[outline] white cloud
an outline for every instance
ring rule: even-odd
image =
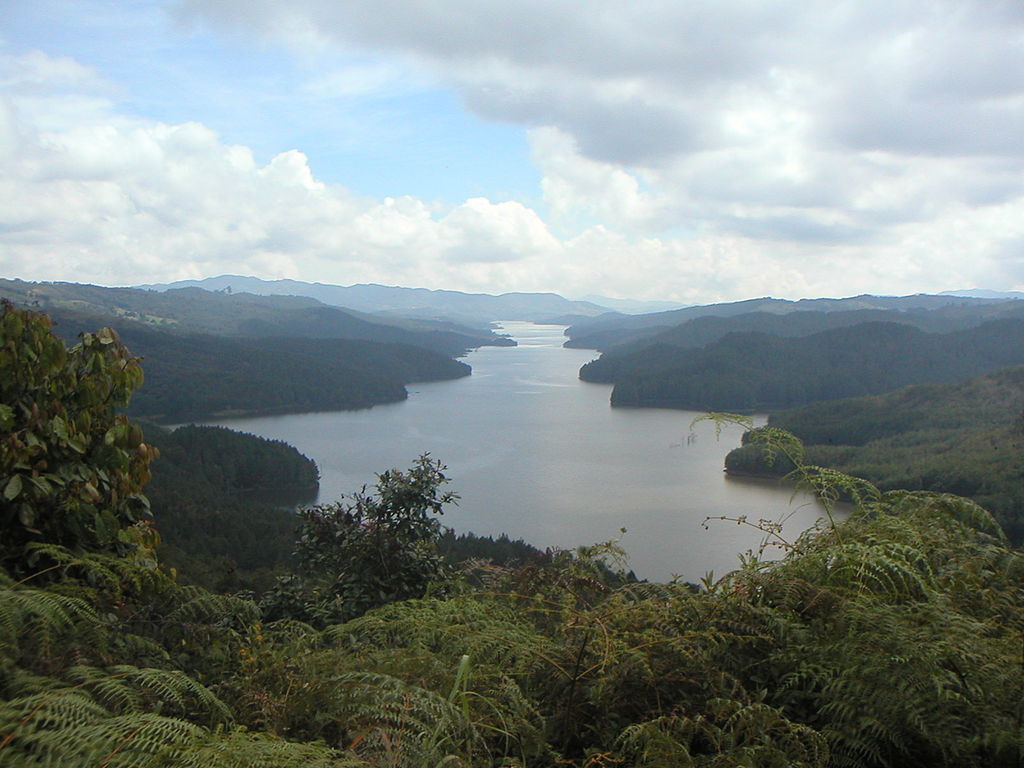
[[[292,8],[273,3],[274,13],[310,12],[288,27],[329,41],[343,32],[301,22],[342,17],[360,43],[428,59],[483,113],[530,124],[533,159],[543,172],[543,208],[480,196],[446,208],[408,196],[372,200],[320,179],[299,146],[260,163],[249,148],[228,143],[199,121],[171,125],[121,113],[113,100],[118,89],[75,61],[38,54],[0,57],[0,269],[7,276],[120,284],[163,281],[231,272],[342,283],[371,282],[469,290],[551,290],[697,302],[774,294],[791,297],[879,292],[898,293],[975,285],[1008,288],[1022,285],[1022,158],[968,142],[954,155],[930,141],[908,152],[896,141],[851,143],[852,127],[873,126],[874,114],[835,117],[838,105],[878,106],[893,89],[882,82],[879,100],[854,99],[850,94],[881,71],[830,84],[826,75],[852,70],[853,53],[842,49],[832,62],[808,30],[827,20],[822,36],[834,44],[841,32],[869,26],[854,5],[823,18],[800,9],[784,14],[762,10],[756,20],[738,18],[734,31],[711,6],[675,7],[649,19],[617,3],[580,15],[561,3],[485,6],[504,21],[497,32],[469,5],[441,43],[426,33],[441,24],[417,4],[394,31],[358,2],[323,5],[297,1]],[[873,39],[886,40],[891,62],[911,62],[916,76],[897,84],[900,90],[952,98],[918,58],[923,44],[914,36],[897,46],[889,28],[867,32],[857,51],[867,55]],[[1013,78],[990,76],[990,58],[980,56],[957,86],[1004,116],[1012,114]],[[384,84],[407,64],[330,74],[317,86],[365,93]],[[782,54],[776,35],[806,34],[808,51]],[[664,50],[680,29],[697,29],[690,45]],[[269,5],[255,4],[246,19],[269,20]],[[504,39],[510,30],[533,57]],[[234,5],[210,2],[226,14]],[[1002,39],[993,25],[983,35]]]
[[[584,7],[566,0],[411,2],[390,14],[377,0],[297,0],[288,4],[234,0],[185,0],[183,15],[290,41],[295,29],[314,30],[322,45],[399,56],[447,80],[480,115],[544,130],[555,129],[573,148],[549,151],[550,140],[540,139],[546,201],[563,220],[581,214],[662,227],[692,227],[695,219],[718,231],[751,232],[750,222],[784,224],[768,238],[785,240],[788,231],[819,232],[824,244],[845,236],[863,239],[888,218],[903,218],[910,199],[886,187],[914,187],[914,179],[939,178],[926,208],[942,200],[993,205],[1022,195],[1022,184],[992,166],[993,155],[1018,164],[1024,153],[1018,139],[1024,129],[1024,15],[1016,3],[987,0],[807,3],[750,3],[745,0],[627,3],[599,0]],[[612,183],[595,194],[594,183],[599,175]]]

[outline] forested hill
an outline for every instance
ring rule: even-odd
[[[805,314],[829,314],[843,312],[872,311],[907,313],[922,313],[972,307],[980,308],[990,304],[1002,304],[1013,303],[1003,298],[980,298],[957,296],[921,294],[899,297],[864,295],[837,299],[825,298],[794,301],[771,298],[764,298],[689,307],[681,309],[633,316],[610,313],[573,324],[566,332],[569,339],[565,346],[580,348],[606,350],[615,345],[638,340],[679,326],[697,318],[715,317],[724,318],[761,313],[776,315]],[[748,330],[745,326],[729,330]]]
[[[866,309],[822,312],[818,311],[798,311],[783,313],[760,311],[728,316],[703,315],[669,328],[650,328],[639,331],[613,330],[586,336],[566,342],[567,347],[594,348],[603,350],[602,366],[615,366],[617,360],[650,346],[664,344],[688,349],[702,347],[734,332],[757,331],[779,336],[802,336],[868,322],[892,322],[909,325],[931,333],[946,333],[973,327],[990,320],[1011,317],[1024,318],[1024,300],[960,304],[956,303],[933,309]]]
[[[558,315],[595,316],[608,311],[607,307],[587,301],[574,301],[553,293],[506,293],[498,295],[365,284],[345,286],[289,280],[263,280],[253,277],[234,275],[222,275],[200,280],[189,280],[166,284],[141,286],[161,291],[187,287],[201,288],[212,291],[240,291],[262,295],[286,295],[312,297],[325,304],[374,313],[387,313],[407,317],[454,318],[469,322],[489,322],[496,319],[538,322],[542,319]]]
[[[868,480],[885,490],[902,489],[945,492],[968,496],[994,513],[1006,532],[1018,546],[1024,542],[1024,366],[996,371],[953,384],[912,386],[881,395],[819,403],[772,414],[768,424],[791,431],[805,442],[807,463],[834,468]],[[726,460],[727,471],[740,474],[786,474],[793,466],[784,461],[767,463],[756,446],[748,441],[744,447],[731,451]]]
[[[288,338],[239,338],[197,333],[172,333],[123,319],[113,323],[122,340],[134,354],[144,357],[145,381],[130,403],[129,414],[161,422],[176,423],[235,415],[288,413],[365,408],[376,404],[404,400],[408,395],[403,385],[418,381],[452,379],[470,374],[469,366],[438,353],[412,345],[340,339]],[[54,312],[55,331],[68,341],[74,341],[79,333],[93,331],[109,319],[75,313]]]
[[[99,332],[68,351],[41,317],[0,305],[0,571],[0,765],[22,768],[219,768],[590,767],[984,768],[1019,766],[1024,749],[1021,725],[1024,553],[1009,546],[987,511],[967,499],[932,493],[866,491],[846,521],[823,522],[794,542],[783,540],[766,520],[759,526],[785,555],[775,563],[749,552],[737,571],[700,582],[638,583],[608,570],[614,544],[583,547],[519,566],[452,570],[438,555],[443,508],[452,501],[443,465],[423,455],[409,471],[383,471],[374,490],[300,514],[293,566],[258,595],[216,593],[180,582],[159,560],[143,494],[156,452],[118,410],[141,380],[140,366],[111,334]],[[819,491],[827,495],[851,484],[849,477],[821,473]],[[206,517],[210,539],[226,519]],[[722,515],[742,523],[744,510],[724,509]]]
[[[962,379],[1002,367],[1024,364],[1024,319],[1006,319],[987,322],[977,327],[948,334],[930,334],[906,325],[887,323],[867,323],[797,338],[784,338],[761,333],[733,333],[697,351],[665,345],[652,346],[626,358],[624,367],[614,376],[613,405],[683,408],[692,410],[769,411],[820,401],[886,392],[912,384],[947,382]],[[608,381],[597,361],[581,368],[580,377],[588,381]]]
[[[170,431],[149,423],[144,425],[145,440],[160,451],[149,467],[153,476],[145,488],[161,538],[160,559],[190,582],[231,591],[269,585],[276,570],[289,566],[297,522],[293,506],[314,501],[318,487],[318,471],[315,463],[285,443],[213,426],[186,426]]]
[[[132,320],[151,327],[167,330],[244,337],[265,336],[328,338],[411,344],[452,356],[461,355],[469,349],[485,345],[514,345],[514,341],[486,329],[435,322],[370,319],[362,314],[323,304],[313,298],[294,296],[259,296],[243,293],[218,293],[195,288],[186,288],[164,292],[66,283],[30,283],[18,280],[0,280],[0,295],[18,304],[50,313],[58,311],[78,311],[101,317]]]

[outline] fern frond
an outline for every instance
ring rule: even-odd
[[[235,729],[226,732],[215,730],[203,738],[184,745],[175,745],[162,750],[155,764],[161,768],[280,768],[376,768],[372,764],[354,755],[348,754],[322,744],[292,742],[265,734],[251,733],[243,730]]]
[[[15,658],[23,651],[31,650],[36,657],[50,657],[58,647],[58,639],[77,627],[87,624],[97,625],[99,620],[93,608],[82,600],[62,595],[49,590],[31,588],[19,585],[0,586],[0,654],[9,658]]]
[[[0,728],[4,729],[0,742],[0,765],[18,766],[39,765],[80,765],[137,766],[150,764],[153,757],[166,746],[183,743],[199,737],[205,733],[204,729],[190,722],[149,713],[134,712],[126,715],[112,715],[83,690],[67,689],[13,700],[0,704]]]
[[[343,721],[350,738],[349,748],[356,754],[370,760],[387,760],[393,765],[414,767],[439,764],[446,758],[469,758],[481,750],[483,742],[461,708],[437,693],[404,683],[396,678],[381,674],[354,672],[340,675],[336,681],[338,685],[336,716]]]
[[[104,669],[81,666],[68,669],[68,680],[87,689],[105,706],[113,711],[133,711],[157,709],[184,717],[197,718],[208,724],[230,723],[232,716],[226,705],[207,688],[179,670],[167,670],[120,665]]]

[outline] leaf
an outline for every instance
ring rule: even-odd
[[[9,430],[13,427],[14,412],[11,406],[0,404],[0,429],[5,430]]]
[[[9,501],[15,499],[20,493],[22,489],[22,479],[21,475],[13,475],[5,486],[3,494],[4,498]]]
[[[96,536],[99,543],[105,545],[111,543],[116,539],[119,528],[116,520],[111,512],[106,510],[96,513],[94,517]]]
[[[27,504],[21,504],[19,507],[19,520],[24,527],[30,530],[35,531],[34,525],[35,521],[35,513],[32,507]]]

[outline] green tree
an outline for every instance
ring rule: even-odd
[[[74,551],[110,552],[122,555],[137,549],[140,543],[152,544],[152,535],[142,523],[149,518],[149,503],[140,491],[150,476],[148,466],[156,452],[143,441],[142,430],[117,412],[142,382],[142,369],[110,328],[81,335],[81,342],[70,349],[51,332],[51,321],[44,315],[19,309],[5,301],[0,318],[0,527],[4,532],[0,561],[18,573],[24,566],[26,547],[34,543],[56,544]]]
[[[379,475],[373,495],[363,489],[344,501],[307,508],[300,513],[301,525],[294,552],[302,578],[284,577],[264,600],[270,616],[289,615],[321,624],[350,619],[380,605],[423,596],[431,583],[444,579],[447,568],[437,546],[444,530],[437,516],[442,515],[444,506],[457,500],[456,494],[441,490],[448,481],[444,465],[423,454],[408,471],[392,469]]]

